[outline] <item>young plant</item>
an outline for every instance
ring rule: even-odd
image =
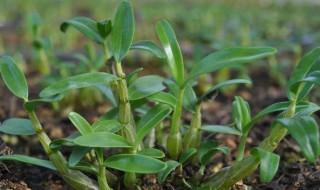
[[[177,159],[182,151],[182,136],[180,131],[181,125],[181,117],[183,109],[183,101],[186,94],[190,93],[185,90],[191,89],[199,76],[236,65],[241,64],[249,63],[255,60],[266,57],[275,53],[275,49],[266,47],[231,48],[218,51],[210,54],[197,63],[193,65],[187,76],[184,66],[182,54],[174,32],[168,21],[162,20],[156,24],[156,33],[164,48],[166,55],[167,63],[169,66],[173,80],[170,84],[171,93],[178,98],[172,115],[170,131],[167,141],[167,150],[171,158]],[[192,100],[196,102],[191,102],[192,110],[195,111],[193,125],[194,126],[189,129],[197,131],[199,128],[200,118],[199,120],[200,105],[197,105],[197,100]],[[194,144],[199,135],[190,131],[184,141],[187,142],[188,147],[191,141]]]
[[[251,155],[242,159],[242,156],[238,156],[238,161],[231,166],[222,170],[208,179],[207,182],[202,185],[200,189],[217,189],[222,190],[231,188],[232,185],[249,175],[260,165],[260,177],[262,182],[270,181],[276,173],[279,163],[279,156],[273,153],[272,152],[276,149],[283,138],[289,133],[299,145],[303,154],[307,160],[314,163],[320,154],[319,149],[319,128],[312,114],[320,109],[319,106],[307,100],[308,95],[316,83],[319,84],[319,71],[315,65],[320,55],[320,48],[315,48],[304,56],[302,58],[294,70],[289,80],[287,87],[288,101],[273,104],[261,111],[254,117],[247,122],[241,119],[240,123],[247,123],[244,128],[246,128],[246,131],[250,130],[259,119],[273,112],[281,112],[273,124],[269,135],[261,142],[259,146],[251,151]],[[240,153],[245,149],[241,148]],[[247,106],[237,106],[238,108]]]

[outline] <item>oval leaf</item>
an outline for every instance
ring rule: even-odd
[[[105,160],[105,163],[106,167],[112,168],[118,170],[126,172],[137,173],[147,174],[152,173],[157,173],[165,169],[166,165],[165,163],[159,160],[150,157],[137,154],[120,154],[112,156]]]
[[[32,126],[32,122],[28,119],[14,118],[10,118],[12,119],[5,120],[0,126],[0,132],[11,135],[32,135],[36,134],[36,133]]]
[[[73,27],[80,32],[90,39],[96,42],[97,43],[102,44],[104,43],[104,39],[103,38],[100,34],[98,28],[98,23],[95,21],[89,18],[85,17],[76,17],[69,20],[65,21],[61,24],[60,29],[62,32],[66,32],[67,30],[70,26]]]
[[[158,37],[164,48],[168,64],[174,78],[181,87],[184,81],[184,66],[182,54],[178,43],[173,29],[172,28],[169,22],[165,20],[160,20],[156,25],[156,32]]]
[[[144,98],[161,91],[165,89],[165,85],[164,87],[163,82],[164,79],[162,77],[154,75],[150,75],[148,76],[144,76],[137,79],[130,85],[128,89],[129,95],[129,100],[136,100]]]
[[[164,151],[163,153],[161,150],[153,148],[146,148],[142,149],[142,150],[138,152],[138,154],[151,157],[156,158],[161,158],[165,157]]]
[[[100,148],[98,147],[105,148],[116,148],[114,147],[121,148],[127,148],[132,146],[122,137],[118,135],[108,132],[91,132],[93,133],[82,135],[72,141],[77,145],[87,147],[93,147]]]
[[[229,67],[241,64],[247,63],[272,55],[276,53],[276,49],[268,47],[242,47],[240,48],[230,48],[218,51],[210,54],[203,59],[192,67],[188,81],[194,79],[203,74],[208,73],[219,70],[220,69]]]
[[[106,73],[98,72],[93,72],[91,73],[81,74],[64,79],[54,83],[44,89],[40,92],[40,97],[48,97],[63,93],[69,90],[95,86],[101,84],[103,84],[108,85],[111,81],[117,79],[114,75]]]
[[[3,80],[5,84],[12,93],[16,96],[22,99],[27,100],[28,98],[28,87],[26,79],[23,73],[18,67],[13,59],[9,56],[1,56],[0,59],[0,72]]]
[[[119,6],[116,12],[111,33],[111,50],[116,61],[118,63],[121,61],[126,54],[130,47],[133,40],[134,33],[135,27],[134,17],[133,10],[129,1],[122,1]]]

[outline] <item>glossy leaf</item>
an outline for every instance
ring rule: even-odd
[[[74,147],[74,148],[71,153],[68,160],[68,165],[72,167],[77,165],[81,160],[90,150],[90,148],[86,147]]]
[[[29,164],[46,168],[53,170],[56,170],[55,166],[49,161],[48,160],[44,160],[36,158],[23,155],[14,154],[12,155],[6,155],[0,156],[0,161],[15,161],[24,163]]]
[[[11,118],[4,121],[0,126],[0,132],[11,135],[32,135],[36,134],[36,133],[32,126],[32,122],[28,119],[15,118]]]
[[[108,132],[93,132],[91,133],[80,136],[72,141],[77,145],[86,147],[105,148],[128,148],[132,146],[122,137],[118,135]]]
[[[238,48],[230,48],[218,51],[210,54],[203,59],[192,67],[188,81],[192,79],[194,79],[203,74],[213,72],[223,68],[234,66],[241,64],[249,63],[268,56],[272,55],[276,53],[276,49],[268,47],[242,47]]]
[[[1,56],[0,59],[0,73],[3,80],[8,89],[16,96],[22,99],[27,100],[28,98],[28,87],[26,79],[23,73],[12,58],[9,56]]]
[[[161,92],[158,92],[154,94],[147,97],[148,99],[152,101],[161,103],[169,105],[172,108],[174,108],[176,104],[177,100],[176,97],[169,93],[160,91]]]
[[[115,120],[111,120],[101,119],[97,121],[92,125],[94,131],[97,132],[108,132],[115,133],[119,131],[122,127],[122,125],[118,122],[120,121]]]
[[[302,153],[303,153],[307,160],[314,163],[316,161],[319,154],[320,144],[319,139],[320,141],[319,129],[317,124],[315,120],[310,116],[296,116],[292,118],[288,118],[280,119],[277,121],[287,128],[289,133],[295,140],[299,145],[301,149]]]
[[[197,150],[195,148],[191,148],[182,153],[179,159],[179,163],[184,164],[186,162],[197,153]]]
[[[96,42],[97,43],[102,44],[104,43],[104,39],[103,38],[100,34],[98,28],[97,22],[89,18],[85,17],[76,17],[62,23],[60,27],[60,29],[62,32],[66,32],[69,27],[73,27],[74,28],[83,34],[90,39]]]
[[[299,91],[303,88],[304,88],[303,84],[296,86],[295,85],[295,84],[304,79],[311,70],[313,65],[314,65],[320,56],[320,48],[318,47],[317,47],[302,57],[302,58],[295,68],[290,78],[288,83],[289,97],[295,97],[300,96],[299,93]],[[292,87],[295,86],[294,88]]]
[[[161,158],[165,157],[164,151],[163,153],[161,150],[153,148],[145,148],[143,149],[136,154],[138,154],[151,157],[156,158]]]
[[[165,163],[159,160],[150,157],[137,154],[118,154],[108,157],[105,161],[106,168],[107,167],[112,168],[118,170],[126,172],[139,173],[146,174],[153,173],[157,173],[165,169],[166,165]]]
[[[181,87],[184,82],[184,66],[182,54],[178,43],[176,38],[175,33],[169,22],[165,20],[160,20],[156,25],[156,32],[159,39],[164,49],[166,56],[168,65],[169,65],[172,74],[174,78]]]
[[[141,50],[146,51],[151,53],[157,57],[161,59],[164,59],[166,57],[165,54],[161,48],[157,45],[151,41],[140,41],[138,42],[137,42],[133,44],[132,45],[130,49],[137,50]]]
[[[234,128],[228,126],[218,125],[205,125],[200,128],[200,129],[207,132],[213,133],[230,134],[234,135],[238,135],[240,136],[242,134],[241,131],[238,130]]]
[[[173,172],[180,164],[179,162],[172,160],[170,160],[166,162],[166,166],[167,165],[165,169],[159,173],[158,172],[158,177],[157,177],[159,182],[162,183],[164,183],[171,172]]]
[[[166,105],[158,104],[147,112],[139,121],[137,125],[136,144],[139,144],[150,131],[155,127],[164,119],[169,115],[171,111],[172,111],[170,107]]]
[[[93,130],[91,126],[85,118],[84,118],[79,114],[75,112],[70,112],[68,115],[69,120],[70,120],[77,129],[82,135],[88,134],[92,132],[93,132]]]
[[[232,116],[237,128],[242,132],[245,133],[247,133],[248,127],[247,127],[251,120],[250,108],[248,103],[242,98],[238,96],[236,96],[235,99],[232,104]]]
[[[136,100],[144,98],[161,91],[165,89],[165,87],[163,84],[163,78],[159,76],[153,75],[148,75],[150,76],[145,76],[141,77],[136,80],[130,85],[128,89],[129,95],[129,100]]]
[[[275,175],[278,169],[280,160],[280,156],[271,152],[266,151],[260,148],[255,148],[252,153],[260,158],[260,178],[261,182],[265,183],[271,181]]]
[[[128,1],[121,1],[121,2],[116,12],[111,33],[111,45],[110,47],[114,57],[117,63],[119,63],[123,58],[126,54],[130,47],[133,40],[134,32],[135,28],[134,15],[131,5]]]
[[[203,101],[212,97],[212,95],[213,95],[219,90],[223,88],[227,87],[231,85],[240,84],[251,84],[251,80],[247,79],[234,79],[230,80],[227,80],[219,83],[213,87],[209,89],[206,93],[199,98],[200,101]]]
[[[63,93],[69,90],[95,86],[101,84],[107,85],[112,81],[116,79],[114,75],[106,73],[98,72],[90,72],[92,73],[87,73],[74,76],[64,79],[61,80],[52,84],[44,89],[40,92],[40,97],[48,97]]]

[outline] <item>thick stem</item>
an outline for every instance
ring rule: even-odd
[[[175,159],[180,155],[182,148],[182,139],[180,131],[181,123],[181,118],[183,106],[183,104],[184,88],[180,88],[179,92],[178,93],[177,103],[174,111],[172,116],[170,133],[167,140],[167,149],[170,156],[171,157]]]
[[[192,115],[191,123],[189,128],[185,135],[184,136],[183,141],[183,145],[184,151],[188,150],[190,148],[198,148],[201,141],[200,131],[201,123],[201,104],[197,104],[199,105],[196,105],[195,111]]]
[[[204,189],[208,189],[213,188],[219,190],[227,190],[231,188],[235,183],[250,175],[255,171],[261,161],[255,156],[251,155],[242,160],[227,168],[219,172],[207,180],[207,182],[203,186]],[[283,126],[279,124],[275,124],[275,125],[271,130],[269,136],[265,138],[259,147],[267,151],[271,152],[275,150],[280,142],[285,137],[287,133],[287,129],[283,127]],[[293,100],[290,105],[285,114],[284,117],[289,118],[294,116],[296,107],[296,102],[297,101]]]
[[[33,125],[32,125],[42,146],[43,147],[45,152],[48,156],[50,160],[57,169],[57,170],[61,175],[64,180],[72,187],[75,189],[80,190],[98,190],[98,188],[95,182],[91,179],[79,171],[71,170],[67,167],[67,163],[65,159],[59,151],[55,151],[51,150],[50,146],[51,140],[48,136],[44,131],[42,126],[37,117],[34,111],[28,111],[28,114],[31,121]]]
[[[97,151],[96,149],[98,164],[98,179],[99,189],[102,190],[111,190],[111,189],[108,184],[107,181],[106,173],[106,169],[104,165],[104,160],[103,151],[102,149],[98,149]]]
[[[248,132],[247,134],[243,134],[240,139],[240,142],[237,150],[236,161],[241,161],[243,159],[246,145],[246,141],[248,136]]]

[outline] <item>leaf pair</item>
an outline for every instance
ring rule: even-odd
[[[242,98],[238,96],[236,96],[235,99],[232,104],[232,116],[236,126],[238,129],[240,131],[245,134],[248,132],[248,124],[249,124],[251,120],[251,116],[249,104]]]

